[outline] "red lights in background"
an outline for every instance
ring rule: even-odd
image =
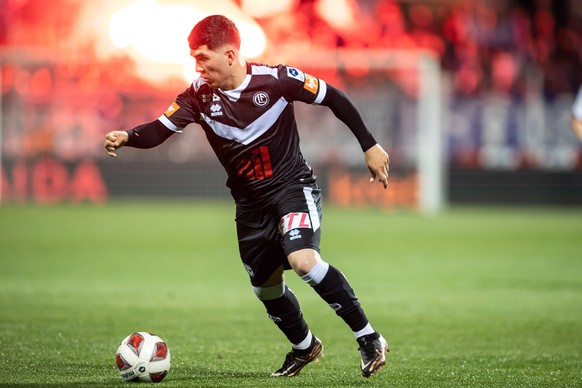
[[[119,42],[132,38],[131,30],[143,39],[147,35],[138,31],[154,31],[154,37],[176,26],[181,17],[191,15],[192,20],[210,13],[236,14],[243,33],[258,34],[256,38],[247,38],[247,57],[259,56],[256,60],[268,63],[291,63],[299,56],[309,55],[310,51],[336,48],[401,50],[405,49],[427,49],[440,56],[444,68],[451,71],[460,94],[474,94],[504,84],[502,88],[520,92],[520,76],[529,61],[541,65],[553,94],[565,87],[563,72],[556,72],[556,62],[570,62],[572,68],[582,66],[582,15],[576,8],[576,0],[554,1],[522,1],[518,3],[481,1],[410,1],[382,0],[360,2],[353,0],[283,0],[279,1],[247,0],[215,2],[184,0],[113,0],[93,1],[71,0],[4,0],[0,40],[12,53],[7,57],[17,57],[23,49],[28,61],[70,62],[90,62],[99,67],[111,67],[111,58],[125,58],[127,68],[145,78],[161,74],[174,74],[181,78],[192,76],[179,68],[194,66],[171,58],[183,50],[183,58],[189,57],[185,40],[178,36],[161,38],[163,50],[157,47],[153,38],[133,43],[134,49]],[[155,66],[149,62],[170,61],[179,63],[173,67]],[[42,87],[47,87],[48,78],[41,72],[35,80]],[[108,24],[112,21],[113,41],[124,49],[116,49],[110,41]],[[114,29],[115,24],[125,26],[130,29]],[[133,24],[141,22],[146,25],[138,28]],[[166,49],[175,46],[171,55]]]
[[[243,12],[248,15],[256,19],[260,19],[272,17],[277,14],[288,15],[295,10],[295,9],[300,2],[300,0],[279,0],[275,1],[271,0],[241,0],[238,2]]]
[[[158,104],[164,105],[188,85],[181,64],[154,63],[172,56],[154,46],[153,37],[134,44],[149,52],[150,59],[122,38],[131,38],[129,32],[122,29],[114,40],[120,47],[114,47],[109,27],[115,15],[126,15],[118,22],[136,30],[147,28],[156,36],[186,14],[187,24],[194,24],[196,16],[225,11],[250,21],[249,28],[260,32],[257,39],[242,38],[253,50],[265,46],[261,56],[249,60],[266,63],[311,64],[305,68],[337,87],[358,85],[377,76],[387,78],[408,96],[416,97],[418,90],[418,77],[414,70],[404,68],[388,70],[370,64],[372,57],[390,52],[423,49],[433,52],[450,78],[454,96],[478,96],[491,92],[522,98],[526,94],[528,72],[533,68],[543,84],[537,92],[553,96],[574,91],[582,81],[582,12],[577,0],[464,1],[330,0],[236,0],[229,1],[161,0],[1,0],[0,31],[1,88],[4,104],[2,145],[4,158],[33,158],[51,153],[61,160],[74,161],[84,157],[103,157],[99,144],[104,128],[120,127],[154,119],[160,114]],[[188,58],[186,33],[174,32],[160,41],[171,43]],[[348,61],[335,54],[336,48],[352,54]],[[149,19],[145,26],[131,24]],[[242,33],[249,31],[238,21]],[[65,140],[55,143],[55,135]]]

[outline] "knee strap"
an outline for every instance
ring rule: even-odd
[[[316,263],[309,273],[301,277],[303,281],[312,286],[319,284],[323,280],[327,273],[330,265],[326,262],[320,259]]]
[[[258,299],[263,301],[268,300],[273,300],[282,297],[285,293],[285,281],[277,285],[266,287],[257,287],[253,286],[253,290]]]

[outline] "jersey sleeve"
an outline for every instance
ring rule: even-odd
[[[280,65],[278,69],[278,75],[282,93],[285,98],[289,101],[299,101],[310,104],[320,104],[325,97],[327,90],[327,84],[322,80],[316,77],[306,73],[296,68],[288,66]]]
[[[161,123],[169,129],[176,132],[180,132],[189,124],[197,121],[199,117],[199,109],[195,99],[194,84],[177,96],[175,100],[168,108],[158,119]]]
[[[279,66],[279,75],[278,73],[283,95],[288,101],[300,101],[312,104],[321,104],[330,108],[336,117],[338,117],[352,132],[356,137],[363,151],[366,151],[376,144],[376,140],[369,130],[360,113],[350,98],[343,92],[331,85],[326,84],[323,80],[292,67],[286,66]]]

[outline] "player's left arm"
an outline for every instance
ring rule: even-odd
[[[384,188],[388,187],[389,156],[381,146],[377,142],[365,123],[359,111],[351,99],[342,91],[336,88],[331,85],[327,84],[326,94],[321,103],[321,105],[329,107],[336,117],[346,124],[356,137],[364,153],[366,163],[371,175],[370,183],[376,179],[383,184]]]

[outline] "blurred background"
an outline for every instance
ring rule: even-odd
[[[436,211],[450,204],[582,205],[582,147],[570,127],[571,106],[582,79],[582,2],[578,0],[261,0],[253,1],[113,0],[0,0],[0,117],[1,203],[101,203],[124,197],[227,198],[226,177],[199,128],[194,126],[152,151],[122,149],[117,159],[108,158],[102,148],[105,132],[130,127],[156,119],[196,77],[186,38],[193,25],[204,16],[220,12],[235,20],[243,37],[242,53],[251,62],[293,65],[347,91],[357,104],[376,137],[391,155],[391,190],[367,190],[362,154],[352,134],[325,108],[296,104],[304,154],[317,173],[330,203],[341,205],[363,205]]]

